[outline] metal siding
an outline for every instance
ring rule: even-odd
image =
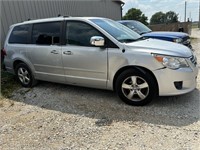
[[[31,11],[30,14],[31,14],[30,19],[38,18],[37,17],[35,8],[34,1],[30,1],[32,2],[29,2],[29,7]]]
[[[106,6],[107,8],[106,7],[107,12],[106,13],[108,18],[110,18],[114,20],[121,20],[121,7],[118,3],[110,1],[108,1]]]
[[[8,3],[4,3],[3,10],[5,13],[5,19],[7,23],[7,25],[8,25],[12,24],[12,20],[10,16],[12,16],[9,14],[11,14]],[[3,19],[3,21],[4,21],[4,20]]]
[[[5,15],[5,9],[4,11],[5,7],[4,4],[1,3],[1,16],[0,14],[1,18],[1,39],[4,39],[6,35],[6,30],[7,32],[8,28],[7,25],[8,27],[7,19]],[[1,40],[1,46],[3,46],[3,40]]]
[[[61,12],[64,12],[65,10],[63,3],[63,1],[60,1],[60,4]],[[66,14],[65,13],[65,15],[66,15]]]
[[[41,5],[43,10],[44,15],[43,13],[45,19],[46,18],[48,17],[48,8],[45,1],[41,1]]]
[[[21,16],[21,21],[27,20],[27,19],[24,8],[23,3],[23,1],[19,1],[17,2],[16,0],[16,3],[18,3],[19,8]],[[26,19],[25,20],[25,18],[26,18]]]
[[[43,7],[42,3],[44,2],[40,1],[40,3],[39,8],[41,13],[40,17],[43,18],[45,18],[45,9],[47,8]]]
[[[50,12],[49,16],[52,17],[53,17],[53,15],[55,12],[52,1],[48,2],[50,6],[49,9],[50,7]]]
[[[56,11],[55,4],[54,3],[56,2],[52,1],[51,2],[51,9],[53,10],[52,13],[52,17],[53,17],[57,16]]]
[[[56,18],[59,13],[57,6],[58,3],[55,1],[53,1],[53,5],[55,9],[54,17],[55,16]]]
[[[2,14],[2,18],[1,22],[3,22],[4,32],[5,30],[6,34],[9,29],[9,27],[12,23],[12,22],[9,15],[10,11],[8,7],[8,3],[2,3],[2,8],[1,12]],[[3,34],[3,32],[1,32],[1,37],[2,39],[1,40],[2,45],[3,47],[3,43],[6,36],[7,35]],[[2,28],[1,29],[2,31]]]
[[[21,18],[24,20],[22,21],[30,19],[29,8],[27,8],[27,6],[26,1],[22,1],[24,2],[21,2],[22,7],[24,11],[24,16],[23,14],[24,18]]]
[[[50,7],[49,9],[50,6],[48,2],[47,1],[43,1],[43,7],[44,7],[46,11],[46,15],[45,18],[47,18],[49,16],[50,12]]]
[[[5,37],[6,36],[4,24],[1,20],[0,28],[2,29],[0,31],[1,35],[1,39]],[[1,40],[1,47],[2,49],[4,42],[3,44],[3,40]],[[0,19],[2,20],[2,15],[0,15]]]
[[[19,16],[18,15],[19,19],[19,22],[23,21],[22,20],[22,15],[20,10],[20,6],[18,5],[21,5],[17,2],[15,2],[15,7],[17,11],[17,13]]]
[[[22,21],[21,16],[19,9],[18,3],[15,1],[13,1],[14,9],[16,14],[17,22],[21,22]]]
[[[26,16],[26,20],[31,19],[31,15],[30,10],[28,3],[30,3],[28,1],[24,1],[23,5],[24,3],[24,8],[27,15]]]
[[[14,10],[10,7],[12,7],[12,3],[11,5],[12,1],[8,1],[7,5],[9,12],[10,15],[8,16],[11,18],[9,18],[12,24],[12,22],[15,22],[14,15],[16,14],[12,11]]]
[[[37,0],[36,1],[32,1],[35,3],[33,3],[34,5],[35,12],[36,16],[36,20],[38,18],[40,18],[40,12],[38,12],[38,5],[39,5]]]
[[[42,13],[40,17],[42,18],[46,18],[46,14],[45,16],[46,12],[45,14],[46,10],[46,7],[44,6],[43,5],[44,0],[40,1],[40,3],[39,8],[41,12]]]
[[[59,16],[57,15],[61,13],[61,9],[59,7],[59,2],[54,1],[56,9],[56,15],[54,16]]]
[[[11,12],[12,22],[18,22],[18,18],[17,20],[18,17],[16,13],[15,8],[14,1],[9,1],[9,7]]]
[[[31,19],[46,18],[51,17],[55,17],[59,14],[63,15],[78,16],[88,16],[105,17],[110,18],[116,20],[120,20],[121,18],[121,7],[119,3],[109,0],[99,0],[87,1],[73,0],[75,1],[69,0],[60,0],[56,1],[50,0],[11,0],[13,1],[7,0],[9,1],[1,1],[1,44],[4,40],[9,28],[9,26],[15,23],[24,21],[30,18]]]
[[[35,9],[36,9],[37,14],[38,12],[38,16],[39,20],[41,18],[43,18],[43,13],[41,7],[41,2],[38,3],[37,1],[36,5]]]

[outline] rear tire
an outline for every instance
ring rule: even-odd
[[[152,75],[147,72],[134,69],[130,69],[121,73],[118,77],[116,81],[116,91],[119,97],[126,103],[130,105],[141,106],[145,105],[151,102],[155,96],[157,92],[157,88],[156,83]]]
[[[15,72],[17,76],[17,78],[20,83],[23,87],[32,87],[37,83],[37,79],[36,81],[31,71],[28,66],[24,63],[20,63],[16,66],[15,71]]]

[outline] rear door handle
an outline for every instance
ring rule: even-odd
[[[68,55],[72,55],[72,52],[70,51],[64,51],[63,54]]]
[[[51,53],[54,54],[59,54],[58,51],[54,50],[52,50]]]

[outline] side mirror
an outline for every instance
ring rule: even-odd
[[[100,46],[100,47],[104,46],[105,42],[104,38],[100,36],[94,36],[90,38],[90,44],[96,46]]]

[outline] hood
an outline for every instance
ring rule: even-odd
[[[179,57],[183,57],[187,58],[191,56],[192,54],[191,50],[187,47],[181,44],[178,44],[166,41],[154,39],[145,39],[147,40],[142,40],[130,43],[125,43],[125,47],[126,45],[127,49],[129,49],[140,52],[154,53],[159,54],[175,56]]]
[[[178,38],[183,38],[188,36],[188,34],[181,32],[151,32],[143,34],[143,36],[154,37],[163,37]]]

